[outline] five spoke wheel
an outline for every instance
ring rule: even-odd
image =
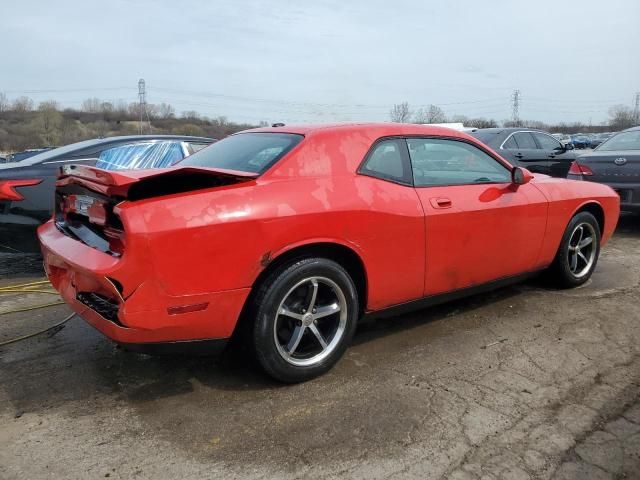
[[[567,250],[569,267],[570,271],[576,278],[580,278],[586,275],[590,270],[596,258],[596,254],[595,241],[597,237],[594,228],[590,223],[585,222],[576,225],[569,239],[569,245]]]
[[[301,366],[309,366],[321,362],[334,351],[344,334],[347,322],[347,303],[342,289],[331,279],[319,276],[305,278],[294,285],[285,295],[278,308],[273,334],[277,350],[283,359],[292,365]]]

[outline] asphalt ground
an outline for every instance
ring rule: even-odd
[[[153,357],[123,351],[76,317],[52,336],[44,335],[0,348],[0,478],[137,478],[141,479],[242,478],[305,478],[598,479],[640,478],[640,216],[624,216],[613,239],[604,249],[593,279],[579,289],[557,291],[538,280],[406,315],[363,323],[344,359],[328,375],[300,385],[285,386],[268,379],[241,350],[228,351],[221,359],[186,357]],[[52,325],[70,312],[65,305],[0,316],[0,342]],[[8,266],[3,256],[0,286],[32,281],[42,275],[36,258]],[[1,295],[0,312],[57,300],[54,294]]]

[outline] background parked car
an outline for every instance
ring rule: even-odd
[[[49,150],[55,149],[56,147],[50,146],[52,147],[47,147],[34,149],[30,149],[18,152],[12,154],[7,158],[7,162],[18,162],[34,156]]]
[[[597,147],[606,140],[612,136],[612,134],[610,133],[598,133],[600,134],[595,134],[591,136],[591,143],[590,145],[592,149],[596,148]]]
[[[533,129],[521,128],[490,128],[474,131],[471,135],[491,147],[516,166],[522,166],[533,172],[546,174],[557,177],[566,177],[571,164],[575,159],[575,154],[571,145],[561,145],[560,141],[546,132]]]
[[[559,133],[555,133],[551,135],[555,138],[564,146],[571,144],[571,148],[570,146],[569,149],[573,148],[573,144],[572,144],[570,135]]]
[[[41,153],[18,163],[9,163],[0,165],[0,249],[5,250],[27,252],[35,252],[39,251],[35,230],[42,223],[51,217],[53,211],[55,183],[60,167],[67,164],[95,165],[106,169],[139,168],[151,168],[168,166],[181,160],[190,154],[214,142],[214,138],[160,135],[156,136],[141,135],[106,138],[84,141]]]
[[[604,183],[610,186],[621,196],[621,209],[628,211],[640,211],[640,126],[628,129],[613,136],[604,142],[592,152],[580,155],[569,171],[569,178],[588,181]]]
[[[571,139],[573,146],[577,149],[581,149],[590,148],[591,143],[591,139],[587,136],[583,134],[574,134],[576,135],[571,135]]]

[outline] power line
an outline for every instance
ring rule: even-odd
[[[93,88],[71,89],[44,89],[22,90],[12,90],[4,91],[4,93],[11,94],[31,94],[54,93],[72,93],[85,92],[104,91],[127,90],[132,90],[132,87],[107,87],[105,88]]]

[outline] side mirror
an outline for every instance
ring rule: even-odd
[[[575,147],[574,146],[572,143],[568,143],[564,144],[565,151],[566,150],[574,150]]]
[[[512,171],[512,183],[516,185],[522,185],[530,182],[534,178],[531,172],[525,168],[519,167],[515,167]]]

